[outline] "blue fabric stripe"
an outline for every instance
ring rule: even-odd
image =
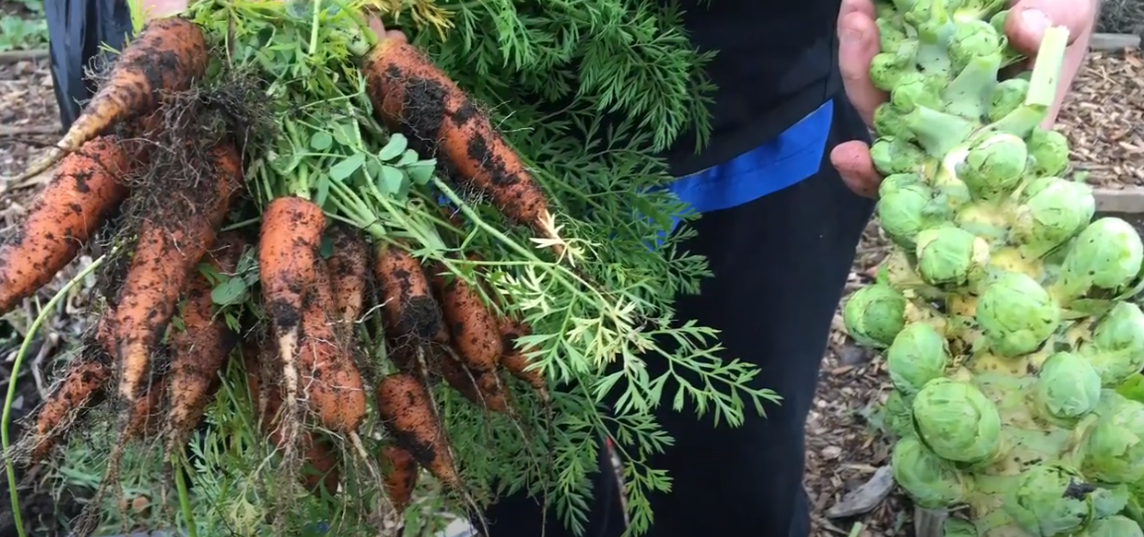
[[[668,188],[682,201],[699,213],[726,209],[745,204],[797,183],[817,173],[820,167],[833,118],[833,100],[827,102],[772,140],[727,162],[678,179]]]

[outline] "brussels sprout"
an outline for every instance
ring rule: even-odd
[[[896,108],[892,103],[887,102],[878,106],[875,110],[873,118],[873,127],[876,132],[882,135],[895,137],[907,141],[912,141],[914,138],[914,134],[908,127],[904,112]]]
[[[900,59],[899,55],[892,52],[881,52],[873,57],[869,72],[871,80],[874,86],[884,91],[890,91],[904,74],[910,72]]]
[[[948,46],[948,54],[956,70],[960,70],[974,58],[1000,54],[1002,42],[1001,35],[990,23],[982,20],[968,20],[968,21],[954,23],[954,30]]]
[[[910,173],[888,175],[880,182],[878,194],[880,198],[888,196],[908,187],[920,185],[924,186],[925,182],[921,175]]]
[[[1082,481],[1079,475],[1072,471],[1056,465],[1035,465],[1025,470],[1021,475],[1016,489],[1005,499],[1004,508],[1017,524],[1034,536],[1049,537],[1068,536],[1080,530],[1090,521],[1092,514],[1092,502],[1089,494],[1094,488]]]
[[[929,509],[938,509],[952,506],[963,501],[967,489],[960,473],[950,464],[929,451],[914,437],[906,437],[898,441],[894,447],[891,459],[891,466],[895,480],[913,499],[917,505]]]
[[[893,51],[903,42],[907,40],[907,36],[900,23],[888,17],[880,17],[875,20],[879,30],[880,46],[880,50],[885,51]]]
[[[1022,105],[1026,97],[1030,84],[1028,80],[1013,78],[999,82],[994,88],[988,113],[988,119],[995,122],[1012,112]]]
[[[1005,35],[1005,26],[1007,18],[1009,14],[1009,10],[1006,9],[998,12],[990,18],[990,23],[999,35]]]
[[[971,148],[962,164],[958,166],[957,173],[975,195],[983,199],[989,199],[1011,190],[1020,182],[1027,164],[1027,149],[1023,139],[1007,133],[998,133],[982,139]]]
[[[1144,478],[1144,404],[1135,401],[1124,399],[1117,404],[1113,411],[1100,417],[1087,435],[1082,470],[1086,475],[1102,482],[1113,484],[1126,483],[1134,483]]]
[[[944,337],[928,324],[916,323],[905,327],[896,337],[886,353],[887,368],[893,385],[905,395],[910,396],[915,394],[928,382],[943,375],[949,359]]]
[[[912,406],[916,430],[922,441],[936,454],[946,460],[967,463],[982,462],[995,456],[999,448],[1001,423],[997,407],[974,385],[945,378],[938,378],[927,383],[915,396]]]
[[[1023,196],[1024,203],[1018,208],[1012,231],[1014,240],[1022,244],[1022,248],[1032,256],[1039,257],[1064,243],[1080,232],[1092,218],[1095,212],[1095,200],[1091,187],[1085,184],[1053,177],[1032,181]]]
[[[843,309],[844,323],[851,337],[863,345],[879,348],[887,347],[902,329],[905,323],[906,299],[900,292],[885,284],[875,284],[856,291],[850,296]]]
[[[989,248],[988,243],[969,232],[952,226],[921,230],[916,237],[917,270],[922,279],[932,285],[963,286],[969,283],[972,276],[988,263]]]
[[[975,318],[989,346],[1000,355],[1014,357],[1032,352],[1041,346],[1057,328],[1060,322],[1060,310],[1048,292],[1029,276],[1021,273],[1006,272],[1001,274],[987,285],[978,300]]]
[[[1099,519],[1114,515],[1123,511],[1128,504],[1131,494],[1127,487],[1123,485],[1118,485],[1113,488],[1101,487],[1092,492],[1093,514],[1093,519]]]
[[[877,216],[884,231],[900,245],[906,247],[914,247],[915,239],[919,232],[933,224],[942,220],[937,213],[941,208],[933,202],[933,191],[925,185],[918,184],[894,189],[880,197],[876,205]]]
[[[979,534],[974,524],[966,520],[955,518],[948,518],[943,522],[942,529],[942,537],[978,537]]]
[[[1098,322],[1093,333],[1092,341],[1082,346],[1081,351],[1093,365],[1100,376],[1103,386],[1112,388],[1118,386],[1144,369],[1144,312],[1135,304],[1128,302],[1118,302]]]
[[[1039,128],[1033,130],[1029,137],[1027,145],[1028,154],[1032,159],[1033,163],[1029,171],[1039,177],[1052,176],[1057,176],[1064,172],[1068,165],[1069,150],[1067,138],[1059,132]]]
[[[913,434],[913,420],[910,406],[899,391],[893,389],[888,396],[883,409],[883,421],[885,431],[897,438],[903,438]]]
[[[1125,516],[1117,515],[1094,521],[1087,530],[1086,537],[1144,537],[1144,532],[1138,524]]]
[[[888,175],[900,173],[911,173],[921,170],[926,156],[920,148],[900,138],[885,136],[877,140],[870,149],[871,157],[876,169],[884,175]]]
[[[1062,265],[1062,275],[1055,288],[1063,299],[1070,300],[1084,296],[1096,289],[1117,292],[1131,283],[1139,273],[1144,262],[1144,244],[1132,225],[1122,219],[1114,217],[1103,217],[1091,223],[1076,237]]]
[[[1093,411],[1098,405],[1101,395],[1101,387],[1100,376],[1087,359],[1075,354],[1062,352],[1050,356],[1042,366],[1037,379],[1036,390],[1038,403],[1051,417],[1063,420],[1075,420]]]
[[[936,110],[942,109],[942,103],[940,98],[943,80],[915,71],[902,76],[890,93],[890,101],[896,108],[905,112],[909,112],[920,106]],[[887,134],[880,131],[879,134]]]

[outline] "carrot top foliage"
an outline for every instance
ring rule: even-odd
[[[272,119],[241,137],[248,202],[237,205],[223,227],[253,232],[270,201],[287,196],[307,199],[323,209],[326,221],[360,233],[372,247],[408,249],[430,277],[460,278],[479,296],[491,319],[510,319],[531,329],[513,340],[548,381],[544,398],[530,385],[505,373],[500,381],[511,391],[512,412],[490,413],[439,381],[429,390],[466,490],[446,495],[448,507],[459,511],[521,488],[552,503],[564,524],[583,531],[598,440],[609,435],[622,455],[633,534],[645,532],[652,518],[647,493],[668,490],[671,478],[647,461],[672,443],[652,412],[661,405],[734,425],[778,396],[755,386],[755,367],[715,357],[720,347],[715,330],[676,318],[672,305],[678,294],[695,293],[709,272],[704,259],[681,250],[682,242],[694,236],[686,208],[663,187],[672,180],[657,153],[685,135],[703,144],[710,126],[704,108],[711,86],[701,72],[709,56],[696,52],[681,28],[680,12],[655,0],[505,0],[478,2],[447,0],[199,0],[184,15],[202,28],[211,54],[206,83],[239,75],[258,85],[258,110]],[[290,528],[321,520],[340,525],[335,534],[367,532],[384,488],[348,445],[342,449],[341,497],[284,494],[262,477],[274,462],[266,456],[239,361],[232,361],[206,417],[214,427],[191,441],[193,495],[182,503],[182,521],[205,534],[267,534],[271,509],[285,517]],[[544,197],[556,235],[537,238],[535,228],[512,221],[484,190],[466,182],[440,144],[487,142],[489,133],[461,124],[458,115],[484,115],[506,143],[484,151],[491,161],[513,151],[524,164],[518,180],[534,182]],[[451,140],[421,139],[392,130],[371,101],[369,52],[377,46],[361,15],[366,9],[377,11],[388,26],[402,29],[425,57],[404,57],[411,67],[396,75],[403,121],[423,121],[421,132],[450,132]],[[250,338],[268,328],[256,261],[244,254],[234,275],[209,272],[219,320]],[[368,387],[395,370],[385,335],[381,330],[381,304],[374,292],[354,327],[362,348],[355,352]],[[375,456],[391,440],[374,414],[357,431]],[[465,93],[450,94],[427,70],[436,67]],[[490,321],[488,337],[500,342],[501,332]],[[319,253],[328,258],[332,245],[327,239]],[[443,122],[456,120],[457,129],[442,129]]]

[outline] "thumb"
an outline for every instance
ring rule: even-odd
[[[1034,56],[1042,40],[1045,30],[1053,26],[1063,26],[1069,30],[1069,41],[1070,45],[1079,36],[1091,30],[1095,13],[1093,0],[1018,0],[1012,7],[1006,21],[1005,32],[1014,48],[1029,56]]]

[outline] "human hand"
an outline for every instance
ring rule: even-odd
[[[143,11],[147,14],[148,18],[157,18],[172,15],[186,10],[189,5],[189,0],[142,0]],[[379,38],[387,39],[392,38],[403,42],[407,39],[402,32],[395,30],[386,30],[382,22],[378,16],[371,14],[369,17],[369,26]]]
[[[1006,22],[1005,31],[1011,45],[1031,59],[1036,52],[1045,30],[1052,26],[1065,26],[1069,31],[1070,43],[1062,68],[1062,74],[1055,102],[1045,123],[1049,127],[1055,119],[1062,101],[1086,54],[1099,0],[1016,0],[1011,3],[1011,10]],[[879,52],[879,36],[873,0],[843,0],[838,19],[839,61],[847,95],[868,126],[872,124],[873,111],[888,98],[886,93],[874,87],[869,76],[869,69],[872,58]],[[876,196],[881,177],[875,169],[869,153],[869,147],[863,141],[851,141],[839,145],[831,152],[831,161],[851,190],[860,195],[872,198]]]

